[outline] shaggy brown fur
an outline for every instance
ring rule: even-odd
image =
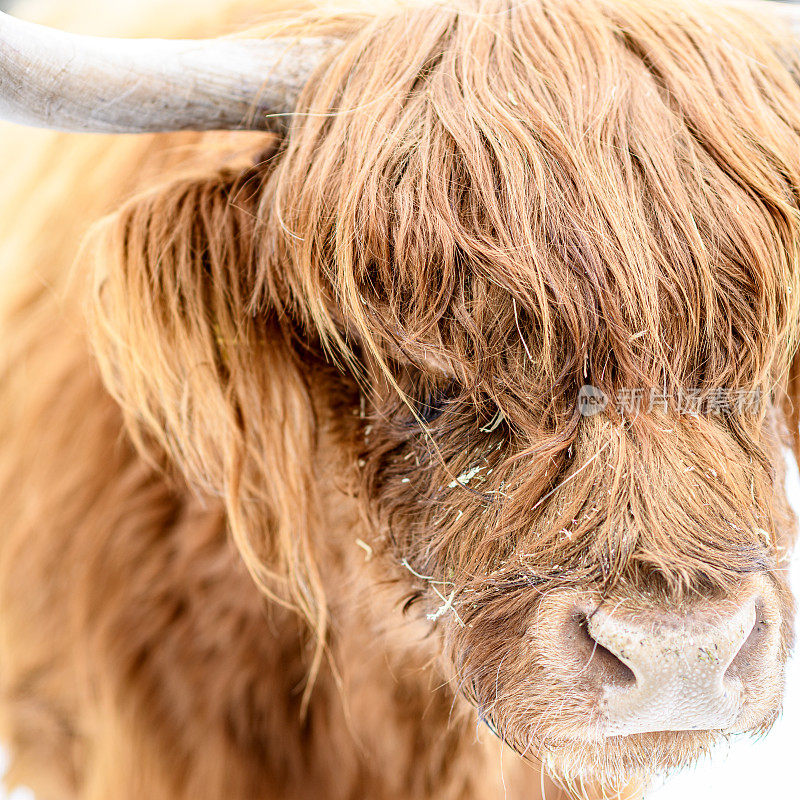
[[[0,685],[4,730],[14,749],[13,776],[34,785],[41,798],[474,798],[538,796],[539,775],[475,724],[480,719],[518,752],[574,785],[591,774],[617,787],[638,773],[687,763],[719,736],[688,732],[601,738],[596,698],[575,682],[547,620],[576,592],[631,608],[692,608],[709,598],[741,598],[757,584],[781,633],[781,665],[790,647],[792,607],[784,572],[795,526],[783,496],[782,444],[796,427],[797,367],[788,378],[800,331],[800,95],[791,48],[743,15],[657,0],[466,0],[356,14],[315,12],[263,28],[335,33],[346,40],[309,84],[287,140],[258,135],[84,138],[4,131],[5,151],[23,154],[3,177],[2,259],[14,273],[4,300],[0,447]],[[669,400],[651,414],[580,417],[575,398],[585,382],[617,399],[626,388],[657,389]],[[678,415],[673,400],[685,388],[759,392],[759,408],[707,416]],[[765,730],[780,708],[781,670],[748,685],[748,729]],[[88,224],[111,212],[88,235],[72,282],[66,278]],[[231,5],[224,26],[247,14]]]

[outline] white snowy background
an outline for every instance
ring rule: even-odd
[[[800,655],[791,661],[788,671],[788,685],[782,717],[765,738],[755,741],[744,735],[735,738],[711,757],[692,768],[655,782],[646,800],[752,800],[757,797],[773,800],[794,800],[800,797],[800,780],[796,777],[800,760]],[[153,0],[95,0],[98,6],[105,6],[105,14],[136,15],[136,8],[145,5],[152,7]],[[800,516],[800,479],[794,459],[790,459],[789,499]],[[0,785],[0,800],[35,800],[33,793],[22,787],[8,794]],[[794,587],[800,598],[800,549],[793,563]],[[0,746],[0,774],[4,773],[7,755]],[[13,0],[0,0],[0,9],[14,5]],[[185,0],[177,0],[187,6],[187,13],[191,13],[191,5]],[[214,0],[195,0],[208,6]],[[58,5],[60,0],[51,0],[52,5]]]

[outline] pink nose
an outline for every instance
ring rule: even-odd
[[[586,628],[590,637],[629,670],[630,677],[618,685],[612,680],[606,684],[604,701],[609,735],[623,735],[650,731],[730,728],[736,722],[741,706],[741,679],[728,671],[735,659],[743,655],[743,647],[754,628],[756,617],[755,601],[751,601],[728,616],[702,620],[688,619],[627,620],[616,617],[610,611],[600,608],[587,619]]]
[[[777,627],[766,622],[761,599],[752,598],[739,605],[714,605],[686,614],[671,612],[625,613],[605,604],[590,613],[572,612],[567,638],[568,649],[578,654],[583,666],[580,672],[597,690],[606,735],[615,736],[655,731],[704,730],[735,731],[743,715],[746,682],[777,666]]]

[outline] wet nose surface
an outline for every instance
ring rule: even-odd
[[[753,638],[757,615],[756,600],[750,600],[738,608],[717,609],[709,612],[682,617],[675,615],[643,615],[628,619],[602,607],[586,617],[585,628],[592,641],[593,655],[605,659],[607,678],[602,695],[608,735],[626,735],[651,731],[713,729],[727,729],[733,725],[741,709],[742,675],[735,665],[746,660],[749,640]]]

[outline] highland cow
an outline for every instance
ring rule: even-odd
[[[12,754],[11,780],[29,783],[41,798],[453,800],[630,793],[653,772],[688,764],[730,732],[767,730],[779,711],[793,623],[785,569],[796,526],[784,494],[784,446],[797,447],[800,321],[800,63],[795,40],[759,6],[744,10],[665,0],[463,0],[357,11],[278,11],[254,28],[255,4],[222,0],[187,26],[156,14],[149,33],[211,36],[246,26],[247,34],[190,45],[75,39],[0,18],[0,108],[14,120],[74,130],[154,135],[104,136],[4,128],[0,250],[4,273],[0,392],[0,721]]]

